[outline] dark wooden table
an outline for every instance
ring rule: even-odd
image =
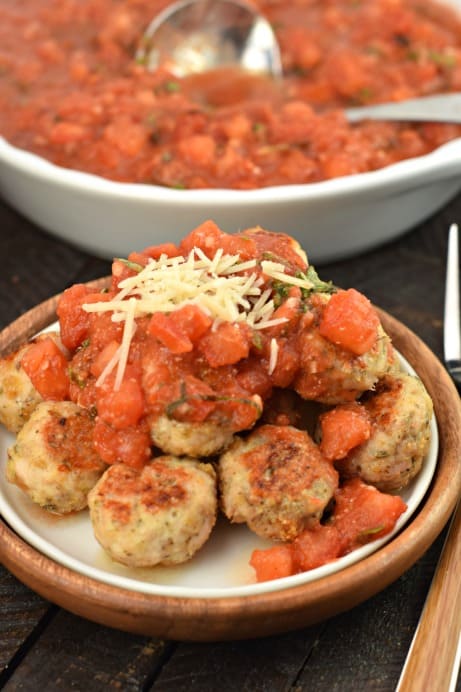
[[[124,633],[79,618],[42,599],[20,583],[0,565],[0,688],[7,690],[78,690],[94,692],[100,690],[180,690],[253,692],[282,690],[323,692],[367,690],[391,691],[395,689],[440,553],[444,537],[444,532],[418,563],[387,589],[351,611],[307,629],[265,639],[205,644],[167,641]],[[438,356],[442,357],[442,325],[445,261],[448,225],[454,221],[461,222],[461,195],[430,219],[391,244],[361,256],[320,267],[321,276],[345,287],[354,286],[417,333]],[[10,208],[0,203],[0,327],[5,326],[29,308],[73,283],[92,279],[108,273],[110,263],[87,254],[41,231]],[[445,692],[428,686],[428,692]]]

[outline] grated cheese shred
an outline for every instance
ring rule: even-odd
[[[112,321],[124,323],[122,343],[98,379],[97,384],[101,384],[116,366],[115,390],[119,389],[127,364],[130,346],[136,327],[136,318],[158,312],[171,312],[187,304],[196,304],[217,323],[221,321],[245,322],[255,330],[263,329],[283,323],[287,318],[273,318],[276,307],[272,297],[273,291],[265,286],[265,280],[256,272],[251,272],[257,265],[256,259],[240,262],[239,255],[226,254],[220,248],[210,260],[200,248],[195,247],[187,257],[161,255],[159,259],[152,259],[135,275],[124,279],[118,283],[119,291],[113,300],[84,304],[83,309],[90,313],[112,312]],[[270,261],[261,261],[261,269],[266,277],[310,290],[313,286],[309,280],[288,275],[283,264]],[[278,349],[277,343],[273,338],[271,345],[269,370],[273,371],[276,364]]]
[[[278,355],[279,349],[278,341],[274,338],[272,338],[270,344],[270,354],[268,370],[269,375],[272,375],[274,371],[277,364]]]

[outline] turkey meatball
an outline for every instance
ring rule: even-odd
[[[219,474],[222,510],[232,522],[245,523],[259,536],[273,540],[292,541],[299,533],[320,519],[337,486],[338,476],[332,464],[323,457],[319,449],[307,433],[290,426],[262,425],[244,439],[238,437],[219,460]]]
[[[373,388],[379,379],[389,372],[400,368],[390,339],[383,329],[381,324],[378,324],[374,343],[370,349],[359,355],[333,342],[321,335],[319,328],[323,312],[331,296],[324,294],[316,294],[311,300],[311,324],[300,331],[297,343],[300,367],[293,383],[293,388],[303,398],[331,405],[352,401],[365,392]]]
[[[6,472],[8,481],[18,486],[36,503],[48,511],[60,514],[65,514],[83,509],[87,506],[87,494],[105,470],[106,465],[94,451],[92,443],[93,421],[86,410],[71,402],[40,402],[18,434],[15,444],[9,448]]]
[[[47,332],[22,346],[16,351],[0,360],[0,422],[13,433],[17,433],[28,419],[35,408],[43,399],[32,383],[22,366],[22,360],[29,347],[34,343],[43,339],[49,338],[53,339],[60,349],[64,350],[59,335],[54,332]]]
[[[140,470],[120,464],[109,467],[89,495],[90,516],[96,538],[113,560],[132,567],[146,567],[158,565],[171,565],[186,562],[201,548],[208,538],[216,521],[217,508],[216,475],[212,466],[192,459],[179,459],[172,456],[161,456],[152,460]]]
[[[386,376],[378,385],[376,391],[366,395],[363,404],[371,420],[372,428],[370,439],[350,452],[345,459],[336,464],[342,474],[349,477],[358,476],[367,483],[372,484],[382,491],[389,492],[404,488],[419,472],[430,445],[430,426],[433,410],[432,402],[421,380],[415,376],[403,373]]]
[[[193,423],[184,421],[178,421],[163,415],[150,422],[150,433],[153,443],[165,453],[177,456],[202,457],[210,456],[220,452],[229,446],[233,438],[233,431],[228,427],[210,422]]]

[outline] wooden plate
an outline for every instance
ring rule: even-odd
[[[439,456],[435,474],[425,500],[410,522],[392,541],[368,557],[336,573],[304,585],[249,596],[208,598],[183,598],[145,594],[102,583],[73,571],[53,561],[30,546],[0,519],[0,559],[6,568],[25,584],[45,598],[76,614],[105,625],[136,633],[181,640],[207,641],[265,636],[309,625],[351,608],[367,599],[393,582],[421,557],[445,526],[461,493],[461,409],[459,395],[441,363],[416,335],[388,314],[380,311],[381,319],[395,346],[417,371],[432,397],[439,429]],[[56,296],[25,314],[0,333],[0,355],[14,350],[29,337],[55,320]]]

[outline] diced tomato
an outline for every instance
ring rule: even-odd
[[[289,544],[281,544],[265,549],[257,549],[253,551],[250,560],[250,564],[256,572],[256,578],[258,582],[262,582],[290,576],[295,573],[292,549]]]
[[[175,318],[175,313],[167,314],[163,312],[155,312],[152,315],[148,328],[148,332],[155,337],[173,353],[178,354],[190,352],[193,348],[193,343],[177,322]]]
[[[324,525],[318,524],[313,527],[304,531],[293,540],[292,547],[294,564],[297,572],[307,571],[323,565],[337,558],[341,551],[342,543],[340,535],[337,528],[332,525]]]
[[[228,322],[223,322],[214,330],[209,331],[202,337],[198,343],[198,349],[204,356],[211,367],[215,368],[226,365],[234,364],[242,359],[247,357],[250,351],[251,336],[248,330],[238,324],[232,324]]]
[[[93,442],[95,450],[104,461],[109,464],[124,463],[133,467],[140,468],[148,461],[151,456],[151,442],[148,430],[143,426],[132,427],[119,430],[113,428],[100,418],[98,418],[95,423],[93,434]]]
[[[145,404],[143,392],[139,379],[132,372],[128,365],[118,389],[115,389],[115,378],[113,375],[106,378],[102,384],[96,388],[96,404],[99,417],[106,423],[119,430],[133,426],[137,424],[144,413],[145,409]]]
[[[90,367],[90,371],[93,376],[99,377],[102,373],[111,360],[115,355],[120,346],[120,343],[112,339],[103,349],[103,350],[97,353],[91,363]]]
[[[118,284],[125,279],[127,279],[131,276],[135,276],[140,271],[135,265],[139,264],[136,259],[132,259],[132,264],[118,259],[115,259],[112,263],[112,274],[111,291],[119,291]],[[139,265],[144,267],[144,264]]]
[[[155,312],[149,321],[148,332],[157,339],[173,353],[177,354],[186,353],[192,351],[195,342],[208,330],[212,323],[211,318],[206,315],[198,306],[191,304],[182,307],[170,313]]]
[[[84,341],[87,336],[90,318],[88,313],[83,310],[81,306],[86,300],[91,291],[84,284],[76,284],[64,291],[59,300],[57,307],[57,313],[60,324],[60,331],[62,343],[70,350],[74,350]]]
[[[133,271],[137,271],[136,266],[138,266],[141,268],[145,267],[149,261],[149,257],[141,252],[134,251],[129,254],[127,258],[128,262],[135,266],[130,267]],[[122,279],[118,279],[119,281]]]
[[[112,320],[112,313],[109,311],[101,313],[91,313],[90,316],[88,332],[88,338],[91,342],[94,351],[102,351],[107,345],[113,341],[121,342],[123,333],[124,323],[120,321],[116,322]],[[87,303],[95,302],[99,302],[100,296],[93,294],[89,294]],[[104,293],[101,300],[109,300]]]
[[[226,233],[219,228],[215,222],[208,220],[189,233],[181,242],[179,247],[180,253],[186,256],[192,251],[194,247],[200,247],[207,257],[212,258],[216,253],[218,249],[222,249],[225,254],[239,255],[241,261],[256,257],[256,246],[252,238],[241,235],[234,235]]]
[[[406,509],[406,505],[400,496],[387,494],[379,491],[375,487],[365,484],[360,478],[354,478],[344,483],[337,491],[335,495],[336,504],[333,514],[333,522],[339,533],[343,544],[342,552],[346,553],[371,541],[384,536],[393,529],[398,518]]]
[[[298,251],[301,247],[288,234],[271,232],[258,227],[242,230],[238,235],[244,238],[251,239],[254,244],[255,248],[252,256],[264,257],[265,256],[273,258],[274,260],[283,262],[290,270],[294,272],[298,270],[306,271],[307,265],[303,256]]]
[[[161,386],[154,390],[149,392],[149,402],[152,408],[166,414],[167,416],[181,421],[194,422],[198,423],[204,421],[216,407],[216,394],[213,389],[199,379],[191,375],[182,375],[180,379]]]
[[[194,344],[198,341],[212,325],[212,320],[198,305],[192,304],[187,304],[173,312],[172,316],[181,329]]]
[[[325,308],[319,327],[319,333],[328,340],[358,355],[362,355],[372,348],[376,341],[378,334],[379,318],[373,306],[365,296],[354,289],[340,290],[331,297]]]
[[[140,254],[149,258],[155,259],[155,260],[159,259],[162,255],[166,255],[168,257],[175,257],[180,254],[179,249],[175,244],[169,242],[165,242],[154,246],[149,246],[142,250]]]
[[[207,220],[193,230],[186,236],[182,240],[179,246],[179,249],[182,255],[187,256],[196,247],[200,247],[207,257],[213,258],[219,248],[223,248],[224,240],[226,234],[219,228],[215,222],[211,220]]]
[[[267,366],[259,358],[250,355],[250,357],[242,361],[238,366],[238,373],[236,377],[239,386],[244,390],[261,396],[265,399],[271,392],[272,388],[272,384],[270,376],[267,370]]]
[[[344,458],[352,449],[369,439],[371,432],[371,423],[366,410],[360,404],[353,402],[353,403],[341,405],[321,415],[319,418],[321,429],[321,439],[320,448],[324,456],[330,460],[336,460]]]
[[[276,320],[284,320],[279,324],[269,328],[269,332],[271,336],[282,334],[294,328],[302,316],[301,305],[301,290],[297,287],[291,287],[287,297],[284,301],[274,312],[271,319]]]
[[[259,396],[256,395],[236,396],[230,396],[228,400],[223,396],[223,400],[217,403],[217,407],[222,413],[222,418],[231,422],[232,428],[235,432],[242,430],[250,430],[262,414],[263,406],[262,402]]]
[[[69,388],[68,361],[54,340],[50,337],[46,337],[37,341],[30,346],[25,353],[21,361],[22,366],[35,388],[44,399],[60,401],[69,398]]]
[[[282,338],[278,340],[279,346],[275,367],[271,375],[271,380],[274,385],[281,388],[286,388],[291,384],[295,375],[299,368],[299,354],[293,342],[291,342]]]

